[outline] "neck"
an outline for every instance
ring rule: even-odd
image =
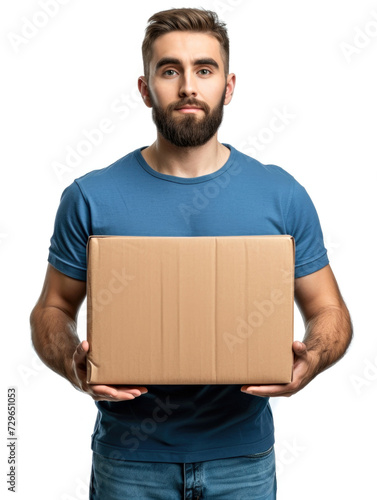
[[[142,151],[142,155],[151,168],[163,174],[181,177],[192,178],[210,174],[220,169],[226,162],[230,154],[230,150],[218,141],[216,133],[204,146],[182,148],[176,146],[165,139],[158,133],[157,140],[150,146]]]

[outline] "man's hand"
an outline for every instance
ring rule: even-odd
[[[298,341],[293,342],[294,361],[292,382],[287,384],[273,385],[245,385],[241,387],[241,391],[253,395],[263,397],[273,397],[282,396],[289,397],[299,391],[304,387],[317,375],[318,371],[317,369],[319,361],[318,355],[313,351],[308,351],[306,345]]]
[[[75,387],[91,396],[96,401],[116,401],[131,400],[149,391],[145,388],[147,387],[135,386],[92,385],[86,382],[87,373],[86,364],[86,357],[89,350],[89,343],[84,340],[77,347],[73,355],[72,365],[73,379],[71,381]]]

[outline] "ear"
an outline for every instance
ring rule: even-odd
[[[224,105],[225,105],[229,104],[232,98],[234,92],[236,81],[236,76],[234,73],[230,73],[227,77],[227,81],[226,92],[224,100]]]
[[[147,81],[145,76],[140,76],[138,79],[138,88],[141,95],[144,103],[147,107],[151,108],[152,106],[148,88]]]

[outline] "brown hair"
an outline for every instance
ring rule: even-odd
[[[224,62],[225,74],[229,75],[229,40],[225,23],[220,21],[216,13],[208,10],[193,8],[182,8],[178,9],[173,9],[157,12],[148,19],[149,24],[145,31],[145,36],[142,45],[142,52],[144,69],[144,73],[148,81],[149,78],[149,64],[152,57],[152,47],[155,40],[160,36],[173,31],[189,31],[200,32],[212,35],[219,41]]]

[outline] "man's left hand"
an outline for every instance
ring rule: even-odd
[[[245,385],[241,387],[241,391],[253,395],[263,397],[276,397],[280,396],[289,397],[301,390],[304,387],[315,377],[318,372],[317,367],[318,367],[319,359],[318,354],[313,351],[308,351],[306,345],[300,341],[295,341],[292,346],[294,354],[294,358],[292,382],[287,384],[271,385]]]

